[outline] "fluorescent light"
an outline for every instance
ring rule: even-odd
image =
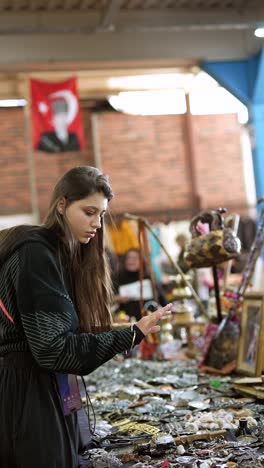
[[[175,90],[139,91],[122,92],[117,95],[113,95],[108,98],[110,104],[115,110],[134,115],[161,115],[184,114],[186,111],[186,102],[184,90],[179,89]],[[232,113],[237,113],[240,124],[248,122],[248,112],[246,106],[243,104],[224,88],[213,86],[214,87],[196,88],[190,92],[190,101],[191,113],[195,115],[225,114]]]
[[[264,27],[260,27],[262,28],[257,28],[254,33],[255,36],[258,37],[263,38],[264,36]]]
[[[246,106],[224,88],[222,87],[218,87],[212,88],[194,89],[190,94],[190,103],[191,113],[194,115],[226,114],[233,113],[237,113],[239,122],[243,124],[248,122],[248,111]]]
[[[183,89],[178,89],[174,90],[141,91],[121,92],[118,95],[110,96],[109,101],[112,107],[117,110],[126,113],[134,115],[161,115],[182,114],[186,112],[186,106],[185,93]]]
[[[26,100],[22,99],[8,99],[4,100],[0,100],[0,107],[18,107],[25,106],[26,104]]]

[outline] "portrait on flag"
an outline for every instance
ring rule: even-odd
[[[40,80],[30,79],[31,91],[31,111],[32,133],[32,139],[33,149],[50,153],[57,153],[71,151],[79,151],[84,149],[84,134],[81,119],[80,107],[77,88],[77,82],[76,78],[72,78],[65,81],[56,83],[39,81]]]

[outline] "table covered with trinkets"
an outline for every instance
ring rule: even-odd
[[[211,467],[232,468],[238,467],[257,468],[264,466],[264,404],[259,400],[240,395],[233,387],[233,377],[208,376],[199,373],[196,361],[142,361],[138,359],[126,359],[122,362],[113,360],[85,378],[86,384],[91,400],[96,420],[95,435],[98,446],[82,454],[87,466],[100,468],[107,467],[162,467],[207,468]],[[92,413],[90,408],[90,417],[92,420]]]

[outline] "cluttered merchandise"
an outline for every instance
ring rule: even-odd
[[[264,292],[253,285],[264,242],[264,208],[260,213],[250,248],[246,252],[238,234],[239,216],[220,208],[213,211],[201,212],[187,223],[189,237],[180,233],[174,238],[178,244],[177,259],[168,251],[159,228],[150,224],[147,219],[128,214],[110,233],[109,257],[112,267],[115,296],[113,306],[113,329],[129,327],[135,321],[169,302],[172,302],[172,314],[160,320],[160,331],[150,335],[132,350],[116,357],[84,378],[83,405],[90,418],[91,445],[81,454],[90,467],[136,467],[237,468],[258,468],[264,465]],[[157,262],[153,261],[153,252],[159,252],[163,274],[157,274]],[[120,268],[115,268],[117,258]]]

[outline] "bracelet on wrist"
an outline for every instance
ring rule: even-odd
[[[136,337],[136,331],[134,327],[134,324],[133,325],[132,323],[130,328],[132,333],[133,331],[133,334],[131,346],[128,353],[130,354],[134,346]]]

